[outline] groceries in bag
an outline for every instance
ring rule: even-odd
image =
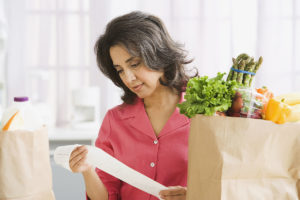
[[[252,84],[256,74],[262,63],[263,59],[261,56],[256,62],[253,57],[251,57],[244,53],[232,59],[233,63],[226,81],[222,79],[225,73],[218,73],[216,77],[209,78],[208,76],[195,77],[190,79],[187,85],[185,97],[185,101],[178,105],[181,114],[183,114],[190,118],[191,118],[198,114],[202,114],[208,116],[218,115],[222,116],[239,117],[261,119],[273,121],[274,123],[281,124],[288,122],[300,122],[300,93],[295,92],[281,95],[275,97],[272,91],[265,86],[258,88],[254,88]]]
[[[28,97],[15,97],[13,102],[11,106],[6,109],[3,114],[1,121],[0,130],[4,131],[21,130],[26,130],[33,131],[38,129],[42,127],[43,125],[41,118],[37,110],[31,104]]]
[[[263,61],[263,58],[261,57],[256,61],[255,62],[254,58],[244,53],[243,53],[236,57],[231,59],[233,63],[227,78],[227,81],[236,81],[240,86],[247,87],[251,87],[253,81],[255,76]]]
[[[231,107],[232,103],[232,99],[235,94],[235,90],[237,89],[238,85],[236,81],[227,81],[223,80],[225,73],[218,73],[216,77],[210,78],[206,76],[195,77],[189,80],[187,84],[186,93],[184,97],[186,101],[185,101],[177,105],[180,109],[180,113],[185,115],[190,118],[191,118],[197,114],[202,114],[207,116],[211,116],[218,112],[225,112]]]
[[[13,102],[5,111],[2,117],[0,128],[0,199],[3,200],[13,199],[18,200],[41,200],[56,200],[52,189],[52,174],[49,153],[49,146],[48,131],[46,126],[44,126],[37,110],[30,103],[28,97],[15,97]]]

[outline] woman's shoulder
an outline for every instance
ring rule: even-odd
[[[140,107],[143,106],[143,102],[142,99],[138,98],[137,99],[134,103],[135,104],[128,104],[124,103],[116,106],[110,109],[109,109],[108,113],[109,113],[115,118],[120,118],[122,119],[127,118],[133,116],[139,109],[140,111]]]

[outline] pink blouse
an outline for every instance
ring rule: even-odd
[[[157,137],[145,111],[143,102],[140,98],[135,105],[120,105],[108,111],[104,119],[97,139],[95,145],[113,156],[125,164],[141,173],[166,186],[174,186],[178,185],[183,186],[187,186],[187,174],[188,138],[190,126],[190,120],[185,116],[179,113],[178,107],[171,116]],[[96,171],[109,192],[109,200],[156,200],[157,198],[113,177],[98,169]]]

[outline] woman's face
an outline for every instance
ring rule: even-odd
[[[113,62],[114,67],[118,73],[121,79],[126,86],[140,98],[145,98],[151,96],[158,88],[162,86],[158,80],[163,76],[163,72],[155,71],[148,68],[140,57],[135,57],[129,54],[129,53],[125,47],[121,45],[115,45],[110,48],[110,55]]]

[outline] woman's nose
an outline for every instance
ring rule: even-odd
[[[130,82],[136,80],[136,76],[135,76],[134,72],[130,71],[132,70],[128,70],[126,71],[125,72],[125,77],[127,82]]]

